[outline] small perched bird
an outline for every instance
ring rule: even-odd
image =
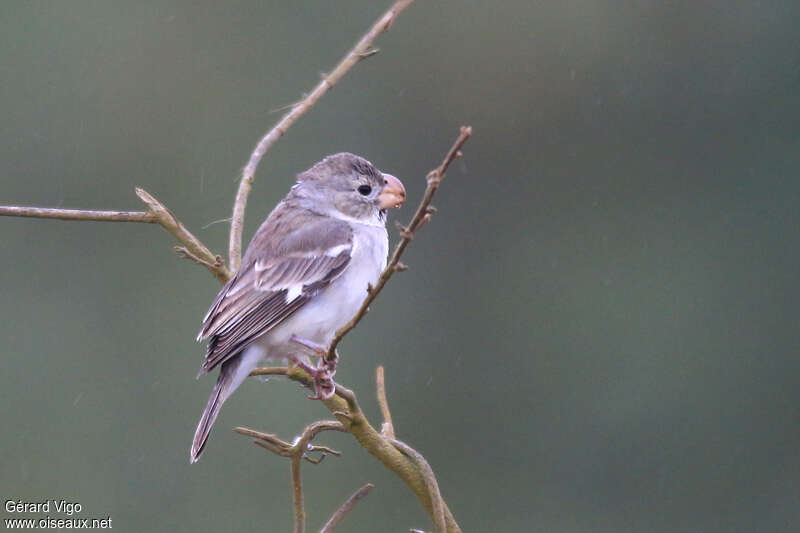
[[[205,317],[197,341],[208,339],[207,353],[198,377],[220,365],[219,376],[195,432],[190,452],[191,463],[196,462],[204,448],[215,420],[223,403],[262,360],[287,360],[295,364],[306,359],[303,346],[328,347],[337,330],[355,314],[366,296],[368,285],[375,283],[387,263],[388,239],[385,225],[387,209],[400,206],[405,199],[405,190],[400,180],[378,170],[367,160],[349,153],[339,153],[325,158],[297,177],[297,182],[262,224],[250,242],[239,269],[220,291]]]

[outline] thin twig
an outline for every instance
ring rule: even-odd
[[[384,421],[380,432],[386,437],[390,439],[395,439],[395,433],[386,393],[385,384],[384,368],[381,364],[376,371],[376,378],[377,398]]]
[[[282,456],[287,457],[291,456],[292,444],[289,443],[282,440],[275,435],[261,432],[244,427],[236,427],[234,429],[237,433],[254,438],[254,443],[266,448],[276,454]]]
[[[311,441],[319,432],[327,430],[345,431],[343,424],[337,421],[319,421],[308,425],[301,436],[293,446],[293,455],[291,461],[291,468],[293,483],[293,493],[295,512],[295,533],[305,533],[305,514],[303,504],[303,497],[301,473],[301,461],[305,454]]]
[[[160,202],[151,195],[142,189],[136,188],[136,194],[148,207],[148,211],[142,212],[82,210],[15,206],[0,206],[0,216],[10,216],[83,221],[158,223],[174,236],[185,246],[175,246],[176,252],[206,267],[222,284],[229,279],[231,274],[221,257],[211,253],[205,245],[185,228],[181,222]]]
[[[342,423],[334,420],[322,420],[310,424],[306,427],[300,437],[294,445],[299,450],[305,450],[313,439],[320,433],[324,431],[333,431],[346,432],[346,431]]]
[[[255,438],[254,443],[278,455],[290,458],[294,515],[294,533],[305,533],[305,527],[306,517],[304,509],[304,498],[302,486],[301,461],[305,459],[312,463],[317,464],[323,460],[327,453],[339,456],[339,452],[325,446],[311,446],[311,441],[320,433],[324,431],[347,431],[341,422],[331,420],[321,420],[308,425],[300,436],[291,444],[280,439],[274,435],[242,427],[234,428],[235,432]],[[307,456],[307,452],[318,451],[322,453],[321,457],[315,460]],[[283,368],[282,375],[288,375],[289,368]],[[277,374],[278,367],[273,367],[271,375]]]
[[[106,211],[63,209],[32,207],[13,206],[0,206],[0,216],[11,216],[66,220],[89,221],[125,222],[158,223],[158,218],[152,212],[145,212]]]
[[[292,443],[284,441],[275,435],[261,432],[245,427],[239,427],[233,428],[237,433],[254,438],[254,443],[262,446],[276,454],[285,457],[292,457],[296,455],[305,456],[309,452],[320,452],[324,455],[329,454],[337,456],[341,453],[326,446],[309,444],[321,431],[346,431],[342,423],[334,420],[322,420],[308,425],[300,436]],[[315,464],[320,461],[310,460]]]
[[[294,533],[305,533],[305,521],[306,517],[304,509],[304,497],[302,485],[301,466],[301,456],[291,456],[291,472],[293,492],[294,520]]]
[[[135,191],[138,197],[148,206],[149,210],[156,218],[159,223],[180,242],[184,245],[185,249],[193,258],[197,258],[199,263],[206,267],[220,282],[225,283],[232,274],[222,260],[218,261],[216,256],[198,239],[160,202],[148,192],[140,188],[136,188]]]
[[[180,256],[195,262],[207,268],[213,272],[214,270],[224,265],[224,261],[220,255],[215,255],[215,261],[211,263],[202,258],[195,255],[183,246],[174,246],[173,250]]]
[[[374,487],[371,483],[367,483],[359,489],[344,502],[334,513],[322,528],[319,533],[332,533],[338,525],[350,511],[354,508],[358,501],[364,498]]]
[[[323,445],[308,445],[308,452],[320,452],[319,457],[315,459],[307,454],[303,455],[303,459],[313,464],[318,464],[322,462],[328,455],[341,456],[341,452],[338,451]]]
[[[292,107],[264,137],[259,141],[242,173],[235,200],[231,222],[229,242],[229,258],[230,268],[234,271],[238,269],[241,259],[242,236],[244,215],[247,201],[252,185],[257,167],[264,154],[277,140],[331,88],[338,83],[349,70],[363,59],[375,53],[372,44],[379,35],[388,30],[397,16],[413,2],[413,0],[398,0],[381,16],[342,59],[331,72],[322,79],[310,93]]]
[[[416,231],[429,220],[435,210],[430,208],[430,204],[450,164],[461,155],[460,149],[471,136],[472,130],[471,126],[462,126],[458,137],[439,166],[426,176],[427,186],[422,199],[410,223],[401,229],[401,237],[387,265],[374,286],[369,289],[367,295],[355,316],[337,332],[329,347],[327,359],[335,359],[336,349],[342,338],[355,328],[368,311],[371,304],[394,273],[406,269],[406,265],[400,263],[400,259],[406,248],[413,238]]]
[[[417,463],[421,470],[432,502],[434,523],[437,533],[447,533],[447,528],[444,507],[444,502],[442,498],[434,472],[423,456],[418,452],[405,443],[396,439],[389,439],[392,444],[401,451],[412,458]]]

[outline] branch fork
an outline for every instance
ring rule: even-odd
[[[275,435],[261,432],[243,427],[233,428],[237,433],[254,438],[253,443],[283,457],[298,457],[314,464],[319,464],[328,455],[341,456],[340,452],[326,446],[310,444],[316,435],[323,431],[346,431],[342,423],[337,421],[326,420],[317,422],[306,427],[302,434],[291,443],[282,440]],[[320,452],[320,456],[316,458],[308,455],[313,452]]]
[[[403,480],[417,496],[430,515],[435,525],[437,533],[462,533],[446,503],[442,497],[433,471],[422,455],[407,444],[396,437],[386,394],[384,370],[382,366],[377,368],[376,381],[377,398],[384,421],[380,432],[373,427],[363,413],[353,392],[337,383],[335,395],[328,399],[322,399],[323,403],[338,420],[341,425],[336,430],[352,434],[360,444],[364,448]],[[265,367],[256,369],[250,375],[283,375],[309,388],[313,388],[313,378],[299,367]],[[298,455],[292,455],[292,468],[293,486],[297,487],[300,482],[300,460]],[[309,425],[302,435],[314,433],[311,428],[331,421],[321,421]],[[295,513],[296,524],[301,511],[295,504]],[[262,434],[256,432],[246,433],[250,436]],[[282,454],[264,446],[275,453]],[[303,524],[306,517],[302,514]],[[242,433],[241,428],[235,430]],[[270,439],[275,437],[269,434]]]

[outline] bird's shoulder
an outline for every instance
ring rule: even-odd
[[[247,323],[246,316],[259,313],[267,306],[275,315],[275,323],[292,313],[317,292],[343,273],[350,263],[354,244],[353,228],[346,222],[282,204],[274,210],[253,237],[238,271],[220,291],[203,320],[203,326],[198,338],[208,337],[236,323]]]
[[[330,254],[332,249],[340,249],[344,245],[353,245],[353,228],[346,221],[323,215],[285,201],[279,204],[257,230],[250,242],[242,262],[243,269],[256,264],[275,264],[287,258]]]

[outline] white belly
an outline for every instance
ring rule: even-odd
[[[367,294],[367,284],[374,285],[387,262],[388,240],[386,229],[382,227],[360,225],[354,236],[353,254],[350,263],[341,276],[320,292],[288,319],[266,334],[253,347],[261,353],[246,354],[248,359],[253,358],[276,360],[281,360],[293,355],[301,356],[305,353],[297,344],[289,341],[292,335],[326,346],[331,342],[337,330],[343,326],[355,315]]]

